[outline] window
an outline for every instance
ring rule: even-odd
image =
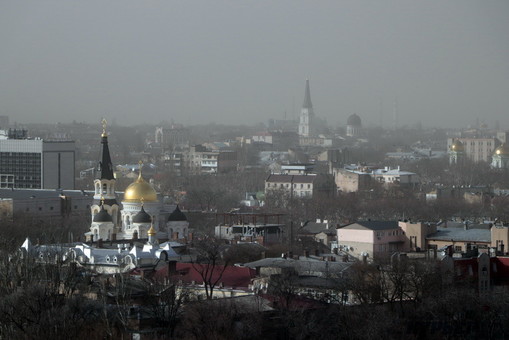
[[[454,246],[455,253],[456,252],[462,252],[462,246]]]

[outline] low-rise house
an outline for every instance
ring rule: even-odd
[[[319,193],[327,195],[333,195],[335,190],[335,186],[331,176],[323,174],[289,175],[291,174],[271,174],[265,181],[265,194],[279,191],[285,193],[290,197],[297,198],[310,198]]]
[[[268,258],[244,264],[246,266],[255,269],[258,275],[253,281],[253,290],[260,294],[275,293],[282,288],[296,297],[298,296],[326,302],[339,303],[347,304],[351,303],[348,296],[348,292],[341,289],[341,285],[347,277],[349,270],[354,262],[345,262],[342,260],[348,257],[331,254],[328,256],[309,256],[273,258]],[[290,285],[287,287],[280,287],[281,284]]]
[[[360,221],[343,226],[337,228],[337,240],[339,249],[350,252],[355,257],[375,258],[379,257],[388,256],[395,252],[406,251],[418,251],[427,249],[426,237],[436,231],[436,227],[434,224],[420,223],[413,223],[406,221]]]
[[[479,248],[488,248],[492,245],[491,238],[491,231],[488,225],[474,225],[467,222],[463,223],[455,223],[449,222],[446,227],[438,227],[436,231],[426,236],[427,249],[440,249],[448,246],[452,247],[453,252],[458,253],[465,253],[471,250]]]
[[[223,221],[215,227],[215,237],[219,239],[234,240],[241,242],[256,242],[263,245],[268,244],[280,243],[282,240],[284,224],[280,223],[281,214],[269,214],[247,213],[226,213],[221,215],[223,216]]]
[[[371,188],[374,181],[385,185],[390,185],[395,184],[405,186],[414,186],[420,184],[420,177],[415,173],[401,170],[399,167],[393,169],[389,167],[381,168],[380,169],[376,168],[361,166],[347,166],[344,168],[337,168],[333,167],[331,171],[334,177],[335,183],[339,191],[346,192],[355,192],[367,190]]]
[[[399,166],[393,170],[389,167],[385,167],[384,169],[377,169],[372,171],[372,177],[378,182],[385,184],[415,185],[419,184],[420,180],[419,176],[415,173],[401,170]]]
[[[247,295],[253,295],[252,286],[252,281],[255,277],[256,271],[249,267],[213,265],[193,263],[182,263],[169,261],[167,266],[163,266],[150,276],[154,280],[162,281],[169,280],[182,284],[187,291],[191,292],[199,298],[206,296],[204,280],[207,280],[209,285],[213,283],[213,298],[222,298]]]
[[[93,192],[80,190],[63,190],[33,189],[0,189],[0,215],[8,219],[21,220],[26,222],[43,220],[58,223],[62,222],[65,219],[73,216],[88,217],[90,207],[93,202]]]
[[[347,251],[358,257],[376,258],[383,255],[387,255],[404,249],[406,238],[403,231],[399,226],[397,221],[361,221],[349,224],[338,228],[337,231],[338,244],[340,250]]]
[[[333,168],[333,174],[334,178],[338,191],[349,193],[350,192],[355,192],[367,190],[371,187],[372,181],[370,174],[361,171],[349,170],[338,168]]]
[[[308,237],[312,239],[325,245],[330,248],[331,244],[336,238],[336,229],[329,224],[328,221],[318,219],[316,222],[307,221],[297,232],[297,238]]]

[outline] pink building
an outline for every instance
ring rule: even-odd
[[[340,249],[348,252],[357,257],[367,256],[369,258],[374,258],[391,255],[393,253],[399,251],[417,251],[426,247],[426,236],[436,231],[437,227],[421,223],[416,223],[397,221],[360,221],[337,228],[337,234],[338,244]]]

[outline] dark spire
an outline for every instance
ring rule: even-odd
[[[307,108],[310,109],[312,108],[312,104],[310,94],[309,79],[306,79],[305,97],[304,99],[303,108]]]
[[[151,217],[144,209],[143,204],[141,208],[141,209],[133,218],[133,223],[148,223],[152,222],[152,218]]]
[[[187,221],[187,218],[185,214],[180,211],[178,204],[175,209],[170,215],[168,219],[168,221]]]
[[[101,210],[94,216],[93,221],[94,222],[112,222],[112,218],[109,214],[104,208],[104,204],[101,205]]]
[[[114,175],[113,166],[110,155],[108,143],[108,137],[106,131],[105,132],[106,126],[106,122],[103,118],[103,130],[101,142],[102,146],[101,159],[98,166],[99,174],[98,178],[101,179],[110,180],[114,179]]]

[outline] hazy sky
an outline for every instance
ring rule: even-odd
[[[2,0],[0,4],[0,115],[9,115],[11,120],[23,123],[34,122],[81,121],[98,122],[103,115],[122,124],[169,121],[186,124],[217,122],[231,124],[266,122],[268,118],[296,117],[303,102],[305,79],[310,79],[312,101],[316,115],[326,118],[332,125],[343,124],[351,113],[358,112],[366,125],[383,123],[386,127],[392,126],[393,104],[397,98],[400,125],[421,122],[426,126],[467,126],[478,118],[492,127],[497,119],[503,128],[509,128],[509,1],[432,0],[424,1],[295,1],[145,0],[55,1]]]

